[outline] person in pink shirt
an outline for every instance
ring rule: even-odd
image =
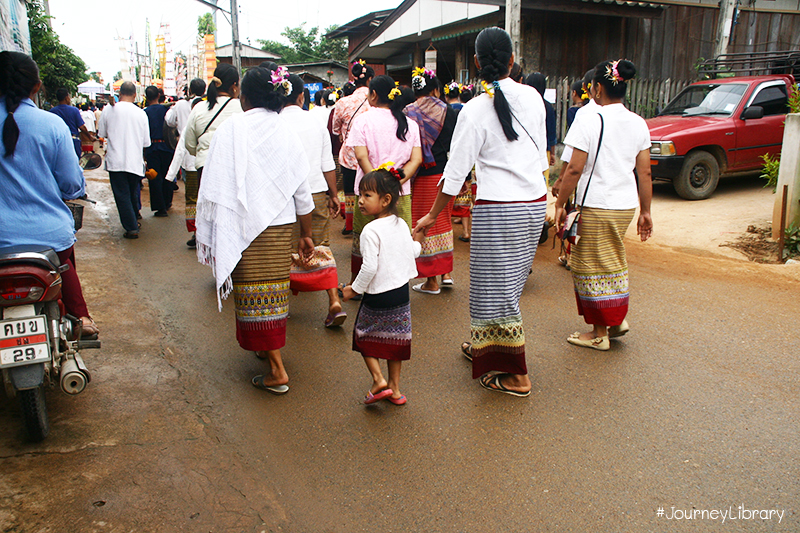
[[[401,195],[397,203],[398,216],[405,221],[411,231],[411,186],[409,181],[416,173],[423,160],[418,124],[409,121],[403,112],[405,102],[400,98],[401,92],[391,77],[383,75],[375,77],[370,83],[368,101],[371,108],[366,112],[356,117],[345,145],[353,147],[358,164],[354,187],[354,191],[358,194],[360,181],[363,176],[383,164],[391,162],[392,166],[403,169],[404,177],[401,181]],[[351,261],[352,282],[361,268],[360,235],[363,228],[372,218],[356,209],[353,220],[353,239]]]

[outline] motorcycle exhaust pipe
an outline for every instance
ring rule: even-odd
[[[87,376],[80,370],[76,361],[72,358],[67,358],[61,366],[61,377],[60,384],[62,391],[68,394],[75,395],[81,393],[85,388],[88,381]]]

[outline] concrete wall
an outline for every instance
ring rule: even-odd
[[[773,213],[773,238],[778,239],[780,235],[780,220],[783,190],[784,185],[788,185],[788,190],[786,227],[800,225],[800,148],[800,114],[789,114],[786,119],[781,156],[780,169]]]

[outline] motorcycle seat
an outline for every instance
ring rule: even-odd
[[[18,245],[7,247],[0,247],[0,266],[12,264],[28,263],[35,264],[47,269],[58,271],[61,264],[57,254],[53,249],[44,245]]]

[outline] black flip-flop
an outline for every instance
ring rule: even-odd
[[[510,375],[507,373],[499,373],[492,375],[486,374],[479,379],[480,385],[484,388],[491,391],[507,394],[517,397],[528,397],[531,393],[531,391],[521,392],[510,390],[503,386],[501,380],[503,376]]]
[[[463,242],[470,242],[470,238],[462,236],[459,236],[458,239],[459,240]]]
[[[289,389],[288,385],[266,386],[263,381],[264,375],[257,375],[252,378],[251,382],[253,386],[259,389],[264,390],[273,394],[280,395],[287,393]]]
[[[466,359],[472,362],[473,358],[472,359],[471,349],[472,345],[468,342],[464,342],[463,344],[462,342],[461,349],[462,353]]]

